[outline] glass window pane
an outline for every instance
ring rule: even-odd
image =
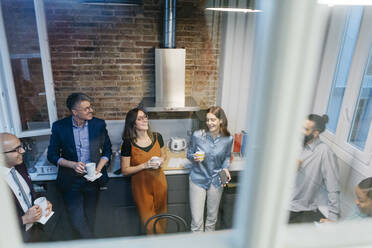
[[[23,155],[23,160],[26,165],[28,169],[29,173],[35,173],[38,168],[40,172],[40,170],[39,166],[51,166],[52,164],[47,160],[46,156],[48,145],[49,145],[50,135],[46,135],[42,136],[39,136],[22,138],[21,141],[25,148],[26,148],[26,152]],[[37,172],[41,175],[43,173]]]
[[[344,33],[341,50],[340,51],[335,73],[332,87],[327,109],[327,114],[329,117],[329,122],[327,125],[327,129],[335,134],[336,130],[338,121],[341,107],[347,82],[348,76],[356,42],[357,41],[360,24],[363,11],[363,7],[352,7],[350,10]]]
[[[22,126],[22,131],[49,128],[49,120],[46,97],[42,69],[39,42],[37,31],[35,12],[34,8],[33,1],[18,1],[6,0],[1,2],[3,11],[5,28],[8,43],[12,69]]]
[[[372,61],[371,59],[372,55],[372,51],[370,51],[369,57],[362,84],[360,91],[358,100],[354,114],[352,125],[349,135],[348,142],[352,144],[358,148],[362,150],[364,149],[370,126],[372,118]]]

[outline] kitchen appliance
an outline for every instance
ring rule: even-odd
[[[163,48],[155,48],[155,97],[144,97],[142,103],[144,108],[147,112],[190,111],[199,111],[200,109],[195,100],[190,96],[185,97],[186,59],[186,50],[183,48],[176,48],[175,36],[176,32],[176,0],[164,0]]]
[[[178,137],[171,137],[169,141],[168,142],[168,148],[173,152],[180,152],[185,149],[186,149],[187,145],[186,139]]]
[[[156,90],[155,99],[157,106],[172,107],[185,107],[185,60],[186,54],[185,49],[167,48],[155,48],[155,75],[156,83],[155,92]]]

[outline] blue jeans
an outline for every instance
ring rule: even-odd
[[[70,221],[73,227],[79,234],[81,238],[94,238],[94,226],[96,213],[96,209],[98,197],[98,185],[95,183],[89,182],[82,178],[80,180],[76,180],[73,184],[70,191],[63,192],[63,197],[69,213]]]

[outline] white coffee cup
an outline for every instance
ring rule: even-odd
[[[205,152],[203,151],[198,151],[194,153],[194,157],[198,158],[198,159],[200,162],[204,160],[205,154]]]
[[[96,173],[96,163],[87,163],[85,166],[88,177],[94,177]]]
[[[42,215],[43,217],[46,216],[47,210],[46,210],[48,205],[47,202],[46,198],[44,197],[40,197],[38,198],[34,201],[34,205],[38,205],[41,209],[42,211]]]
[[[159,165],[160,165],[161,162],[160,157],[154,156],[153,156],[150,161],[152,162],[150,163],[155,163]]]

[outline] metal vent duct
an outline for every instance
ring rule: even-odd
[[[176,18],[176,0],[165,0],[164,3],[164,9],[165,7],[164,14],[164,48],[174,48],[176,47],[175,40]]]

